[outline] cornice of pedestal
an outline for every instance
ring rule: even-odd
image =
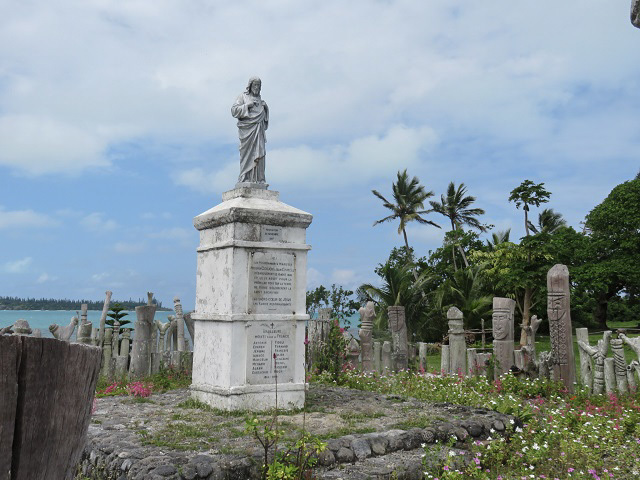
[[[312,222],[313,215],[279,201],[279,192],[260,189],[241,187],[224,193],[222,203],[195,217],[193,222],[196,229],[203,230],[231,223],[242,223],[291,227],[307,228]]]

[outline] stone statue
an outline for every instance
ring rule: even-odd
[[[640,0],[632,0],[630,18],[631,16],[631,23],[635,26],[639,28],[640,28]]]
[[[368,301],[365,307],[361,307],[359,310],[361,321],[361,328],[359,332],[362,364],[362,370],[367,373],[374,371],[373,350],[372,332],[375,315],[374,302]]]
[[[514,363],[514,323],[515,301],[512,299],[500,297],[493,297],[493,311],[492,318],[494,354],[497,365],[494,372],[496,378],[509,370]]]
[[[63,327],[56,324],[50,325],[49,329],[50,331],[56,339],[64,341],[69,342],[78,322],[78,318],[73,316],[68,326]]]
[[[244,93],[240,94],[231,108],[232,117],[239,119],[237,123],[239,135],[240,167],[239,184],[246,183],[261,184],[262,188],[266,188],[265,171],[266,137],[265,133],[268,127],[269,116],[268,105],[260,98],[261,80],[257,77],[251,77]]]

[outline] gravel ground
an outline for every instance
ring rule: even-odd
[[[486,440],[491,429],[500,434],[515,418],[495,412],[448,404],[429,404],[415,399],[312,384],[307,397],[307,412],[279,413],[278,424],[283,428],[279,449],[298,438],[303,428],[327,442],[329,448],[320,455],[314,476],[319,479],[389,479],[393,473],[400,479],[421,479],[423,444],[429,449],[426,462],[440,462],[447,454],[436,440],[447,440],[454,436],[461,454],[470,440]],[[183,389],[153,395],[146,401],[140,402],[128,397],[108,397],[99,399],[90,427],[78,478],[105,479],[232,479],[245,480],[259,477],[263,451],[256,439],[245,433],[246,413],[232,415],[195,405],[189,401],[189,392]],[[261,419],[269,421],[273,416],[263,415]]]

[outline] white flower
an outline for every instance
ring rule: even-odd
[[[448,455],[452,457],[456,456],[456,453],[454,451],[450,450],[448,453]]]
[[[535,450],[539,450],[540,447],[539,447],[537,443],[534,443],[532,447]]]

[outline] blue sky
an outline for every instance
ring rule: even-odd
[[[434,0],[274,1],[203,2],[190,0],[49,2],[0,0],[0,250],[0,295],[102,299],[107,288],[118,298],[141,298],[150,289],[167,305],[179,294],[188,310],[194,303],[197,233],[191,219],[221,201],[221,193],[234,187],[238,172],[237,130],[229,108],[251,75],[260,75],[270,112],[267,151],[267,181],[285,202],[315,215],[309,231],[309,287],[338,283],[350,288],[376,279],[372,269],[403,241],[393,224],[371,227],[374,221],[387,215],[371,188],[388,195],[397,170],[406,168],[439,197],[450,181],[464,182],[486,213],[482,220],[523,236],[522,212],[507,202],[509,191],[526,179],[543,183],[552,194],[549,206],[560,212],[574,227],[616,185],[635,176],[640,167],[640,31],[629,23],[629,0],[506,1],[480,2]],[[411,225],[408,239],[421,256],[442,244],[442,230]],[[429,219],[447,225],[434,213]]]

